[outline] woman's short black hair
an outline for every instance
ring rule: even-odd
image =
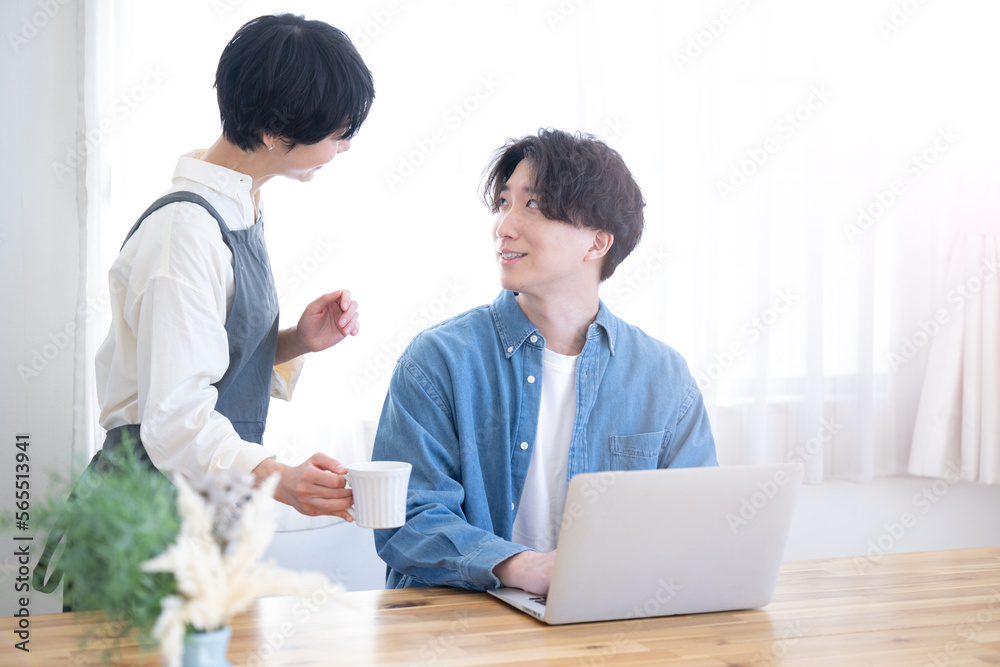
[[[289,150],[299,144],[315,144],[337,132],[342,132],[344,138],[353,138],[368,115],[374,96],[373,79],[361,56],[344,32],[324,22],[289,14],[261,16],[248,22],[239,29],[224,50],[219,62],[215,80],[224,137],[244,150],[253,150],[263,145],[262,132],[280,136]]]
[[[487,169],[481,197],[493,213],[499,212],[502,189],[521,160],[528,160],[532,188],[536,193],[540,211],[548,218],[575,226],[607,231],[615,238],[602,266],[600,281],[607,279],[638,244],[644,228],[644,199],[637,183],[619,153],[592,135],[578,132],[574,134],[552,129],[540,129],[537,136],[528,135],[519,139],[510,139],[495,152]]]

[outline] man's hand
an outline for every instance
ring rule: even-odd
[[[275,359],[275,366],[306,353],[322,351],[338,343],[348,336],[354,336],[359,333],[360,327],[357,302],[351,300],[350,290],[338,290],[317,298],[307,306],[295,327],[280,332]]]
[[[275,492],[275,499],[291,506],[302,514],[309,516],[327,515],[336,516],[350,522],[354,520],[346,510],[353,505],[353,493],[346,485],[346,480],[343,476],[348,470],[336,460],[321,453],[316,453],[303,463],[294,467],[279,463],[272,459],[265,459],[252,471],[258,484],[275,472],[280,473],[280,480]]]
[[[544,595],[548,593],[556,551],[545,553],[540,553],[532,551],[523,551],[503,561],[496,566],[493,571],[504,586],[522,589],[529,593],[540,595]]]

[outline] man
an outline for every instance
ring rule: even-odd
[[[491,305],[478,307],[431,328],[415,337],[396,365],[376,435],[373,459],[412,462],[406,524],[399,529],[375,531],[376,548],[388,567],[387,587],[447,585],[476,589],[510,586],[541,594],[547,593],[569,478],[584,472],[716,465],[715,446],[701,394],[680,354],[613,315],[598,299],[598,286],[637,245],[644,226],[642,193],[619,154],[591,136],[542,129],[538,135],[510,141],[495,154],[486,177],[482,198],[496,215],[493,233],[503,291]]]

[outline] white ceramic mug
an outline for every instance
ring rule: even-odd
[[[402,526],[405,522],[408,481],[412,466],[408,462],[385,461],[374,461],[348,464],[347,481],[353,492],[354,506],[349,511],[359,527],[368,528],[393,528]]]

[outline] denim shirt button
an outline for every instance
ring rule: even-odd
[[[514,350],[513,346],[509,346],[507,349],[507,352],[508,354],[513,352]]]
[[[531,335],[529,339],[530,342],[532,343],[536,343],[538,339],[537,335]]]
[[[520,443],[520,449],[522,450],[526,450],[528,447],[529,446],[527,442],[524,442]]]
[[[535,377],[531,375],[530,374],[527,378],[527,382],[530,383],[534,383],[535,381]]]

